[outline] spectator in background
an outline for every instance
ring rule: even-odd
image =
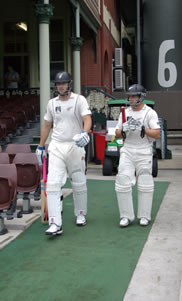
[[[18,72],[15,71],[12,66],[8,66],[8,71],[5,75],[6,82],[7,84],[7,88],[10,89],[18,89],[18,85],[20,78]]]

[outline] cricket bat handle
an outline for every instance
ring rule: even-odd
[[[126,121],[125,108],[123,105],[121,108],[122,119],[122,123],[125,123]],[[123,140],[127,139],[126,138],[126,134],[122,129],[121,133],[122,133]]]
[[[43,181],[46,182],[47,181],[46,168],[46,159],[44,155],[43,160]]]
[[[125,108],[123,105],[121,108],[122,119],[122,123],[125,123],[126,121]]]

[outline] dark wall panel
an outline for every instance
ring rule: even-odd
[[[143,83],[147,90],[165,91],[174,90],[182,90],[182,57],[181,53],[182,45],[182,21],[181,17],[182,7],[182,0],[144,0],[143,3],[143,50]]]

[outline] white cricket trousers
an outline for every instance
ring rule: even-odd
[[[151,215],[152,205],[154,186],[154,181],[152,175],[152,147],[142,148],[127,147],[123,146],[120,151],[120,159],[119,164],[118,173],[116,177],[115,188],[117,196],[120,215],[120,218],[127,217],[132,222],[135,218],[133,206],[132,191],[132,186],[136,184],[137,179],[138,199],[138,207],[137,216],[138,218],[145,217],[149,220],[151,220]]]
[[[85,152],[84,148],[80,148],[75,145],[75,142],[59,142],[52,140],[48,148],[49,158],[48,172],[47,185],[47,199],[49,219],[49,224],[55,223],[59,226],[62,225],[62,221],[60,203],[60,197],[62,194],[61,187],[63,187],[66,182],[68,174],[71,179],[74,173],[79,171],[79,178],[81,174],[81,182],[83,182],[86,187],[85,164]],[[84,199],[84,212],[86,215],[87,207],[87,196]],[[83,211],[83,208],[77,208]]]

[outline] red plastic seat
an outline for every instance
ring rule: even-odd
[[[33,199],[37,200],[41,198],[36,197],[35,199],[35,194],[39,187],[40,187],[40,183],[41,173],[36,154],[34,153],[17,153],[14,158],[12,162],[16,165],[17,173],[17,196],[19,196],[23,193],[23,201],[24,199],[22,213],[27,214],[33,212],[32,208],[30,208],[30,202],[31,194],[33,191]]]
[[[14,158],[12,162],[16,165],[17,171],[18,180],[17,185],[17,191],[20,192],[30,192],[35,191],[37,187],[40,182],[40,170],[37,158],[35,153],[17,153]]]
[[[18,213],[16,210],[16,199],[17,189],[16,191],[17,183],[17,172],[15,164],[0,164],[0,235],[2,235],[8,232],[8,231],[4,224],[4,220],[5,216],[8,219],[13,219],[14,217],[18,217],[18,218],[22,217],[22,213],[19,211]]]
[[[5,152],[9,154],[10,162],[11,163],[12,163],[14,158],[17,153],[31,153],[31,148],[29,144],[8,144],[6,148]]]
[[[7,134],[11,134],[15,132],[16,132],[16,124],[13,118],[9,117],[4,117],[6,116],[2,117],[0,116],[1,117],[0,120],[0,125],[1,125],[5,124],[6,126],[6,130]]]
[[[8,153],[0,152],[0,164],[9,164],[9,157]]]
[[[8,209],[10,206],[12,202],[16,201],[16,197],[17,177],[17,172],[15,164],[0,164],[0,210]]]

